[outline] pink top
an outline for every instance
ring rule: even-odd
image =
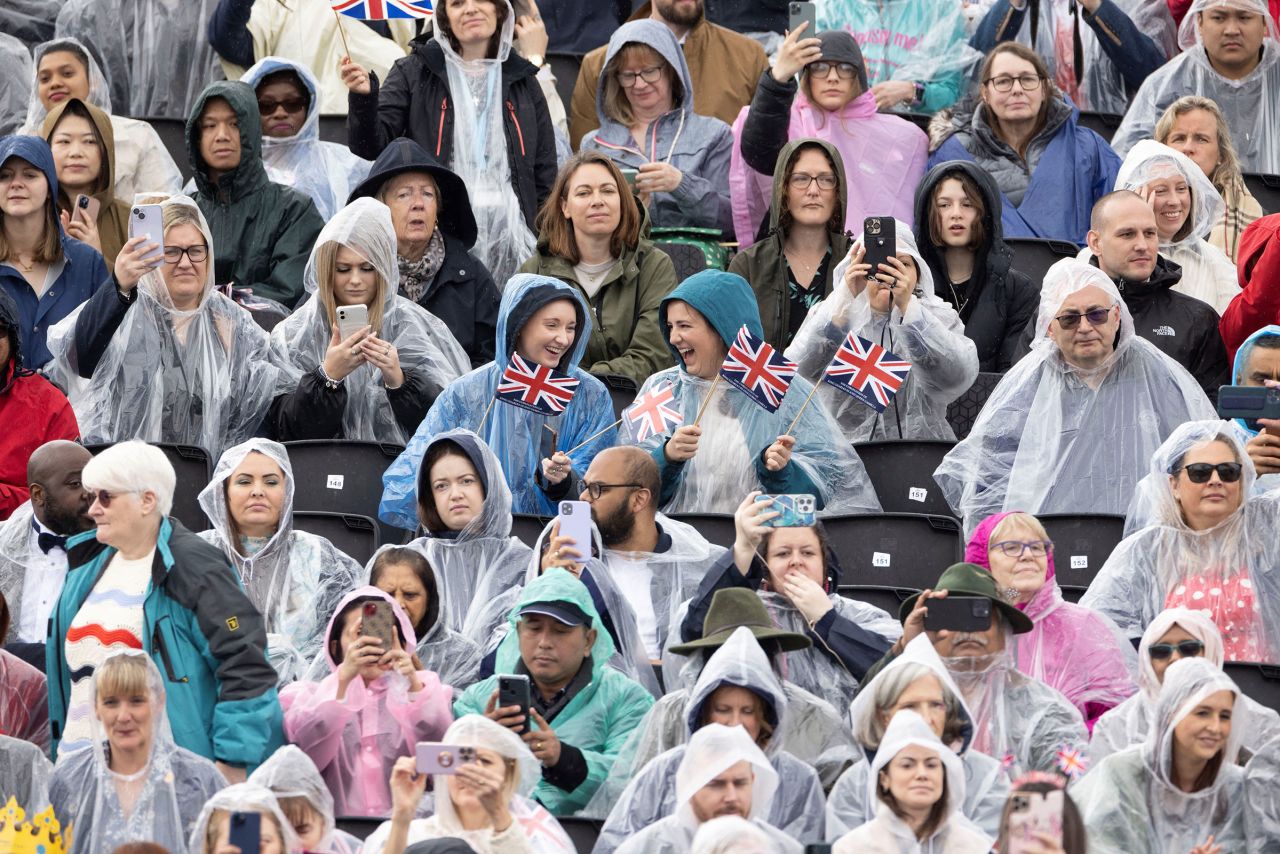
[[[1256,630],[1260,612],[1248,572],[1238,572],[1225,578],[1215,573],[1212,577],[1190,576],[1174,587],[1166,597],[1165,608],[1182,607],[1203,613],[1217,626],[1222,636],[1226,661],[1269,661],[1273,660],[1260,639],[1263,633]]]

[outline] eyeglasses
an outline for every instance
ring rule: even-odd
[[[181,260],[184,254],[194,263],[200,263],[207,259],[208,251],[208,246],[200,244],[186,247],[166,246],[163,251],[164,262],[171,265],[177,265]]]
[[[1053,545],[1051,541],[1043,540],[1035,541],[1004,541],[993,544],[989,548],[1000,550],[1007,557],[1020,558],[1024,552],[1030,551],[1033,557],[1042,557],[1052,552]]]
[[[835,63],[820,60],[809,64],[806,68],[806,73],[814,77],[821,79],[829,77],[830,73],[834,68],[839,79],[851,80],[857,75],[857,67],[849,63]]]
[[[1065,313],[1054,318],[1063,330],[1072,330],[1078,326],[1082,318],[1086,318],[1091,326],[1096,327],[1106,322],[1114,305],[1106,308],[1095,308],[1082,313]]]
[[[111,503],[120,493],[113,493],[106,490],[99,490],[90,493],[91,497],[91,503],[95,501],[105,509],[110,507]]]
[[[611,484],[595,482],[584,482],[582,491],[590,494],[593,500],[598,500],[605,491],[615,488],[643,488],[642,485],[635,483]]]
[[[1162,660],[1169,659],[1174,651],[1178,652],[1180,658],[1198,657],[1204,654],[1204,643],[1198,640],[1185,640],[1174,644],[1161,643],[1149,645],[1148,650],[1149,657],[1154,660]]]
[[[1006,93],[1012,90],[1015,80],[1021,89],[1028,92],[1038,90],[1043,80],[1038,75],[1026,74],[1016,77],[1008,75],[990,78],[984,82],[990,85],[997,92]]]
[[[618,82],[624,88],[632,88],[637,84],[637,79],[641,79],[647,83],[656,83],[662,75],[663,67],[659,65],[655,65],[635,71],[621,71],[617,73]]]
[[[299,96],[275,101],[258,99],[258,104],[260,115],[267,116],[275,112],[278,108],[283,107],[287,113],[296,113],[304,111],[307,105],[307,101],[303,97]]]
[[[1189,481],[1198,484],[1208,483],[1215,470],[1223,483],[1236,483],[1241,477],[1243,464],[1232,462],[1216,464],[1204,463],[1194,463],[1183,466],[1181,470],[1185,471]]]
[[[815,180],[821,190],[829,191],[836,189],[838,182],[836,175],[828,173],[817,175],[811,175],[807,173],[798,172],[791,175],[789,183],[792,188],[799,190],[807,190]]]

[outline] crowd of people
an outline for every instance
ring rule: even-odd
[[[598,854],[837,851],[1059,854],[1260,854],[1280,850],[1280,711],[1232,680],[1228,661],[1280,665],[1280,214],[1251,196],[1246,176],[1280,174],[1280,9],[1274,0],[977,0],[958,4],[856,0],[453,0],[342,4],[310,0],[11,0],[0,16],[0,366],[0,848],[81,854],[573,854],[590,826]],[[961,530],[963,561],[914,569],[933,581],[889,614],[843,586],[853,557],[823,521],[883,511],[858,447],[876,439],[948,443],[933,478]],[[380,548],[353,556],[294,516],[311,504],[289,454],[300,439],[398,448],[365,515],[378,518]],[[1124,537],[1097,567],[1082,597],[1063,595],[1048,516],[1103,513],[1124,518]],[[1010,239],[1051,238],[1078,252],[1041,272],[1021,268]],[[167,448],[202,448],[213,476],[181,484]],[[947,407],[988,378],[993,390],[959,437]],[[1086,126],[1081,110],[1121,117],[1109,141]],[[715,545],[705,514],[732,519],[732,545]],[[532,546],[512,534],[517,514],[544,522]],[[181,154],[161,140],[159,119],[182,121]],[[205,525],[174,510],[178,493],[196,495]],[[322,118],[345,119],[345,141],[321,139]],[[886,563],[880,587],[910,588]]]

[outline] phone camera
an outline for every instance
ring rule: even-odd
[[[990,617],[991,604],[990,600],[983,598],[972,600],[972,614],[976,617]]]
[[[89,198],[86,196],[82,196],[79,200],[79,208],[87,208],[89,203]]]
[[[881,225],[879,219],[875,219],[865,222],[865,229],[868,234],[877,235],[881,233]]]
[[[133,210],[133,215],[140,220],[145,219],[146,215],[145,212],[140,209],[135,207]]]
[[[1012,811],[1019,812],[1027,811],[1030,806],[1030,799],[1024,795],[1014,795],[1011,800],[1012,802]]]
[[[567,516],[572,515],[574,509],[572,503],[568,502],[561,503],[560,511],[561,515]]]

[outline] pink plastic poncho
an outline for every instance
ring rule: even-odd
[[[869,90],[848,103],[839,113],[833,113],[810,104],[801,88],[792,104],[788,138],[819,138],[835,146],[843,158],[848,184],[845,226],[857,234],[866,216],[892,216],[910,225],[914,218],[914,195],[925,169],[928,153],[928,138],[916,126],[899,116],[877,112],[874,94]],[[744,107],[733,124],[734,141],[730,170],[730,189],[735,233],[742,249],[754,243],[760,223],[767,217],[772,196],[773,176],[756,173],[743,159],[739,143],[749,107]]]
[[[47,753],[50,745],[50,733],[48,715],[48,694],[45,674],[5,650],[0,650],[0,734],[31,742]]]
[[[1065,696],[1080,712],[1090,732],[1098,718],[1137,691],[1134,675],[1138,663],[1132,647],[1109,620],[1092,610],[1064,600],[1056,580],[1053,555],[1048,556],[1045,583],[1029,602],[1016,604],[1035,624],[1032,631],[1016,636],[1016,662],[1020,671],[1051,686]],[[990,571],[989,556],[990,538],[997,525],[1011,513],[1005,512],[989,516],[978,525],[967,544],[965,560]]]
[[[333,796],[336,815],[385,816],[391,812],[389,778],[396,758],[411,754],[417,741],[438,741],[452,720],[452,690],[430,671],[416,672],[423,689],[410,694],[407,680],[393,669],[369,684],[359,677],[349,682],[344,699],[337,699],[338,666],[327,651],[336,616],[351,602],[361,598],[377,598],[391,603],[408,651],[416,648],[416,638],[408,616],[393,598],[373,586],[354,589],[340,602],[329,622],[320,654],[329,672],[319,681],[302,681],[288,685],[280,693],[286,736],[311,757]],[[325,669],[312,667],[311,675],[314,679]]]

